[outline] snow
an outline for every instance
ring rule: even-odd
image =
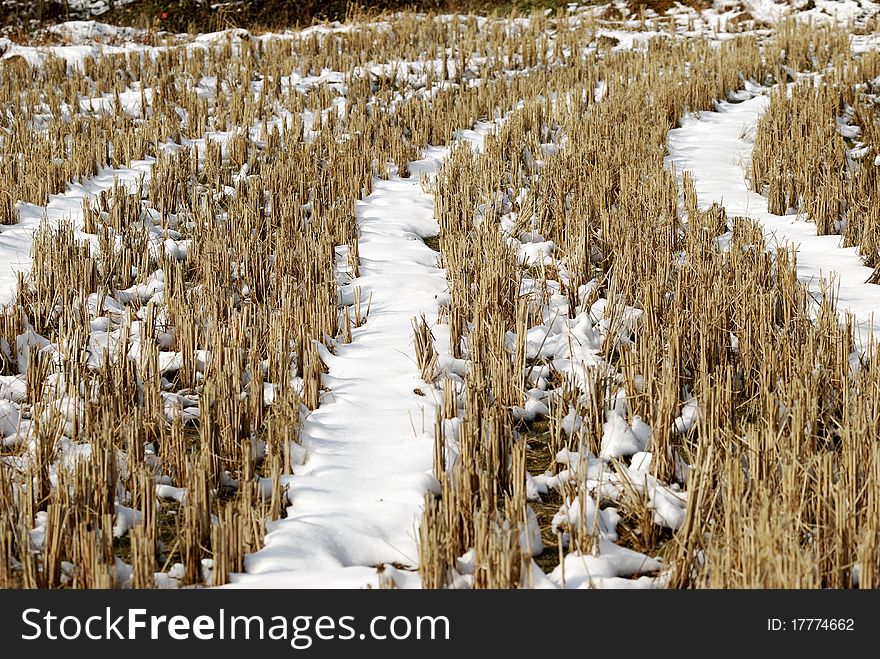
[[[621,475],[636,492],[646,492],[649,501],[648,508],[653,511],[654,523],[675,530],[679,529],[684,523],[686,514],[687,498],[686,493],[678,490],[676,486],[666,486],[649,473],[652,456],[650,452],[641,452],[632,456],[631,465]]]
[[[17,224],[0,226],[0,305],[6,305],[13,301],[17,285],[17,273],[29,271],[32,262],[31,253],[34,235],[44,219],[49,226],[57,227],[63,222],[70,222],[75,229],[81,229],[83,218],[83,199],[93,200],[100,192],[112,190],[115,184],[135,187],[142,177],[148,177],[154,160],[133,161],[131,168],[112,169],[108,168],[102,169],[97,176],[75,183],[69,183],[65,193],[50,196],[46,206],[24,203],[18,204],[19,220]]]
[[[791,215],[778,216],[767,212],[767,199],[747,187],[746,176],[753,147],[752,136],[758,120],[769,104],[769,96],[761,94],[740,103],[718,102],[715,110],[682,117],[681,127],[669,132],[667,162],[680,174],[688,170],[693,178],[700,208],[704,209],[716,202],[724,206],[729,217],[750,217],[761,225],[769,246],[794,246],[797,250],[797,274],[815,295],[821,294],[821,281],[833,278],[833,292],[842,321],[846,321],[846,313],[852,313],[863,348],[880,338],[880,318],[875,319],[875,312],[880,306],[880,287],[867,283],[874,271],[863,264],[856,247],[841,248],[841,237],[836,235],[818,236],[815,225],[801,216]]]
[[[67,0],[69,10],[73,12],[80,13],[87,15],[98,15],[110,9],[110,2],[107,0]],[[116,7],[131,3],[134,0],[113,0]]]
[[[19,414],[18,407],[12,402],[8,400],[0,400],[0,436],[5,437],[16,434],[19,423]]]
[[[148,34],[146,30],[129,27],[115,26],[93,20],[73,20],[54,25],[48,26],[45,31],[63,40],[70,45],[78,45],[96,43],[115,43],[130,42],[136,39],[144,39]]]
[[[409,167],[410,177],[375,178],[371,194],[356,206],[361,274],[340,289],[340,300],[353,300],[356,289],[371,308],[364,325],[352,329],[352,341],[318,349],[327,368],[319,408],[306,414],[300,433],[303,444],[292,446],[293,474],[281,477],[289,502],[286,517],[269,524],[263,549],[246,557],[245,573],[232,576],[228,587],[299,588],[419,587],[417,533],[425,494],[438,487],[432,474],[434,414],[443,392],[421,378],[414,353],[412,319],[423,317],[435,333],[439,369],[462,380],[469,364],[442,351],[447,330],[438,324],[439,309],[449,299],[448,282],[425,238],[438,235],[429,184],[453,147],[430,147]],[[617,545],[618,509],[607,505],[633,492],[646,498],[655,524],[674,530],[683,527],[688,493],[650,475],[652,430],[639,416],[628,416],[625,392],[610,393],[597,457],[578,441],[590,426],[572,404],[560,422],[573,447],[556,454],[561,472],[527,475],[527,496],[532,502],[556,488],[564,502],[550,524],[570,551],[577,531],[592,536],[592,551],[571,551],[550,575],[530,564],[533,588],[650,588],[664,585],[661,560]],[[798,251],[798,276],[819,294],[821,279],[833,276],[840,314],[853,313],[864,345],[878,336],[873,312],[880,304],[880,288],[866,283],[873,270],[863,266],[855,248],[841,248],[838,236],[816,236],[815,226],[801,217],[771,215],[763,197],[747,188],[746,175],[752,147],[749,135],[768,103],[766,90],[747,87],[710,111],[687,116],[669,136],[667,163],[679,172],[691,171],[702,209],[720,202],[731,216],[751,217],[761,224],[770,245],[794,245]],[[613,368],[601,357],[608,333],[621,345],[642,322],[640,310],[621,305],[613,310],[623,326],[611,328],[608,318],[617,301],[598,298],[587,311],[569,313],[567,296],[552,294],[541,325],[527,330],[527,357],[549,362],[530,367],[527,376],[534,385],[513,415],[526,421],[549,415],[554,392],[546,391],[551,368],[587,391]],[[34,232],[43,220],[55,228],[68,221],[81,230],[83,201],[118,184],[132,185],[149,176],[154,160],[145,160],[74,183],[44,206],[18,204],[20,223],[0,228],[0,304],[12,303],[18,275],[29,270]],[[85,57],[140,50],[154,54],[162,48],[143,45],[144,32],[87,21],[72,21],[47,29],[69,45],[32,47],[0,40],[0,59],[18,56],[38,65],[51,55],[64,58],[70,67],[82,67]],[[789,3],[767,0],[740,3],[719,0],[702,13],[679,5],[671,13],[692,32],[721,40],[723,34],[708,35],[744,10],[759,21],[774,22],[793,12]],[[126,312],[120,302],[162,298],[165,274],[160,270],[113,298],[91,295],[83,302],[92,317],[89,341],[96,354],[115,340],[111,318]],[[0,376],[0,436],[5,447],[33,439],[20,407],[27,397],[24,376]],[[816,1],[810,10],[794,2],[798,17],[808,20],[862,23],[880,10],[874,1]],[[500,223],[524,265],[558,265],[555,245],[533,230],[511,234],[516,225],[509,212]],[[303,113],[307,137],[317,112],[345,112],[345,73],[327,70],[306,77],[292,71],[281,84],[300,93],[326,83],[344,95],[332,107]],[[428,58],[416,62],[370,63],[363,72],[396,75],[414,88],[441,61]],[[595,34],[615,39],[614,50],[646,49],[651,38],[671,36],[655,26],[645,30],[601,29]],[[47,405],[60,412],[71,430],[83,414],[81,398],[62,395],[64,382],[47,383]],[[163,391],[164,414],[187,421],[199,418],[198,400]],[[27,367],[28,345],[57,354],[58,348],[28,329],[15,345],[20,373]],[[454,139],[482,152],[486,138],[503,120],[456,131]],[[245,30],[201,34],[185,47],[204,48],[252,37]],[[687,435],[700,420],[701,408],[692,397],[684,402],[672,430]],[[531,508],[519,545],[535,556],[543,547],[537,518]],[[114,533],[121,537],[137,522],[137,512],[117,502]],[[474,552],[459,557],[454,588],[472,585]],[[163,235],[159,245],[174,259],[185,260],[190,243]],[[181,502],[187,491],[161,479],[156,483],[156,497]],[[327,35],[354,29],[346,24],[316,25],[296,34]],[[164,350],[158,355],[162,372],[180,367],[181,354]],[[139,113],[140,90],[120,94],[125,112]],[[856,52],[878,47],[876,35],[855,35],[852,44]],[[68,444],[61,453],[67,462],[87,456],[90,447]],[[213,96],[218,81],[204,77],[195,89],[200,96]],[[109,99],[83,99],[83,108],[112,111]],[[80,0],[74,8],[86,14],[100,10],[105,2]],[[45,533],[45,513],[40,513],[31,539],[39,546]],[[140,324],[133,322],[130,358],[138,357]],[[175,587],[180,576],[174,571],[156,577],[162,587]],[[540,157],[550,157],[565,146],[563,142],[541,145]],[[268,405],[276,398],[275,386],[266,382],[263,395]],[[523,153],[530,170],[541,171],[535,153]],[[454,444],[457,418],[444,423]],[[521,294],[530,295],[535,281],[525,278]],[[588,283],[578,292],[582,302],[593,293]],[[595,100],[605,96],[605,82],[597,83]],[[518,19],[507,26],[512,33],[529,19]],[[128,580],[127,565],[117,564],[121,577]],[[227,134],[209,134],[205,139],[227,140]],[[291,33],[251,38],[292,38]],[[183,143],[204,148],[204,140]],[[677,475],[691,468],[681,463]]]
[[[872,0],[795,0],[791,1],[783,0],[743,0],[742,5],[755,19],[768,23],[774,23],[789,16],[795,16],[799,20],[829,23],[833,22],[843,25],[849,22],[861,23],[868,17],[875,15],[880,11],[880,5]]]
[[[601,442],[600,458],[614,458],[632,455],[645,449],[650,439],[651,433],[650,427],[642,421],[640,417],[634,416],[632,423],[628,423],[622,414],[612,409],[607,413],[607,420],[603,426],[603,434]]]
[[[657,571],[661,568],[661,564],[657,559],[648,557],[644,554],[622,547],[604,539],[599,541],[592,553],[573,552],[567,555],[561,565],[556,567],[549,576],[549,580],[558,587],[569,589],[584,589],[609,587],[650,588],[656,587],[655,580],[647,577],[636,580],[620,578]]]
[[[429,146],[422,160],[410,163],[410,178],[391,175],[387,180],[375,179],[372,192],[355,210],[359,233],[360,276],[346,287],[350,292],[359,286],[362,298],[371,300],[366,324],[352,330],[352,343],[338,345],[335,355],[325,351],[321,356],[330,371],[322,381],[326,389],[318,408],[306,417],[300,434],[308,458],[283,480],[292,501],[286,518],[274,523],[265,539],[265,547],[246,558],[246,574],[233,576],[234,586],[255,587],[283,584],[287,587],[306,587],[325,582],[342,587],[363,587],[375,581],[375,565],[399,564],[413,569],[418,563],[417,532],[425,494],[436,486],[433,474],[433,422],[437,401],[427,393],[436,391],[420,377],[414,354],[412,320],[423,316],[430,327],[437,323],[440,302],[449,287],[436,254],[422,240],[438,233],[431,195],[422,188],[421,177],[432,178],[451,149]],[[472,131],[461,131],[460,138],[480,149],[493,124],[481,123]],[[534,532],[527,541],[534,544]]]
[[[554,533],[561,533],[560,525],[565,524],[572,530],[582,529],[588,533],[595,533],[599,537],[612,542],[618,539],[616,528],[619,518],[616,509],[610,506],[600,510],[594,500],[588,497],[583,498],[576,496],[569,502],[564,503],[551,522],[551,526]]]

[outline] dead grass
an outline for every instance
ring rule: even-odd
[[[134,53],[87,60],[81,72],[52,57],[40,68],[16,61],[0,70],[0,177],[9,184],[0,204],[0,222],[16,223],[22,202],[41,205],[73,181],[137,160],[154,159],[150,178],[131,188],[115,187],[85,205],[82,225],[45,226],[35,235],[33,267],[0,320],[4,375],[22,375],[27,389],[20,408],[33,445],[6,450],[0,462],[0,587],[155,587],[157,572],[179,571],[182,584],[223,584],[261,544],[267,521],[284,516],[301,414],[321,405],[322,353],[347,340],[369,312],[370,301],[339,294],[359,270],[355,203],[370,192],[372,181],[481,120],[508,117],[481,155],[456,146],[433,186],[440,237],[425,242],[438,251],[450,283],[449,346],[438,346],[426,322],[414,318],[414,345],[421,376],[444,395],[435,424],[435,473],[441,494],[428,496],[420,532],[420,574],[426,588],[452,584],[460,556],[473,549],[475,588],[528,587],[532,556],[518,542],[534,513],[545,547],[534,559],[549,572],[566,551],[594,552],[599,534],[584,521],[551,528],[557,511],[576,497],[619,511],[618,543],[664,560],[666,578],[675,587],[849,587],[858,562],[860,586],[876,585],[880,457],[872,443],[880,391],[874,355],[860,355],[828,298],[817,304],[797,280],[792,253],[768,250],[758,227],[717,207],[698,212],[693,186],[664,167],[666,133],[684,112],[705,109],[747,80],[784,82],[797,71],[833,71],[820,86],[795,85],[796,104],[777,93],[758,132],[752,182],[767,191],[774,209],[799,205],[827,230],[842,230],[876,264],[875,180],[847,168],[846,143],[835,133],[835,115],[849,104],[874,155],[878,141],[874,109],[853,87],[880,74],[875,57],[851,58],[844,33],[824,28],[787,26],[766,43],[745,34],[716,46],[703,39],[654,39],[645,52],[596,49],[595,24],[537,15],[513,34],[502,21],[440,20],[403,13],[386,29],[369,23],[349,32],[265,40],[230,36],[203,50],[170,47],[151,58]],[[688,494],[685,522],[674,530],[657,522],[649,490],[633,480],[627,455],[605,465],[614,493],[573,471],[539,502],[527,500],[526,474],[562,473],[561,450],[599,456],[610,413],[650,425],[651,478]],[[572,325],[589,316],[594,365],[573,371],[528,341],[529,331],[559,321]],[[285,80],[291,71],[313,76],[326,69],[344,72],[344,88],[324,81],[299,92]],[[393,70],[427,55],[443,63],[414,86]],[[554,245],[540,264],[521,261],[518,245],[539,236]],[[438,367],[440,350],[470,362],[465,378]],[[674,422],[693,400],[702,412],[691,428]],[[186,491],[180,503],[157,498],[168,484]],[[116,557],[132,565],[131,582],[117,580]],[[386,72],[361,73],[376,61],[394,64]],[[39,526],[47,532],[39,547],[27,531]],[[216,79],[216,93],[198,85],[206,74]],[[569,413],[582,421],[576,432],[564,429]],[[547,407],[524,422],[533,401]]]
[[[858,374],[852,373],[853,340],[826,297],[818,308],[797,279],[791,253],[767,253],[759,228],[740,218],[727,218],[722,207],[698,212],[685,186],[683,217],[677,211],[681,192],[662,162],[664,136],[683,111],[711,107],[714,99],[739,86],[739,71],[749,78],[786,80],[779,64],[823,68],[841,54],[845,39],[823,28],[796,32],[790,26],[760,54],[749,37],[725,43],[720,54],[707,52],[699,42],[653,42],[648,55],[622,54],[581,64],[566,93],[575,99],[591,98],[592,81],[605,79],[611,91],[601,104],[547,103],[555,88],[529,99],[479,157],[461,150],[448,161],[439,179],[437,205],[443,255],[454,294],[448,317],[452,333],[451,351],[471,360],[465,400],[457,402],[464,419],[456,439],[446,438],[438,421],[439,457],[453,440],[460,458],[453,465],[440,461],[441,498],[428,500],[422,535],[421,571],[426,585],[446,585],[459,555],[470,546],[496,547],[500,530],[525,524],[527,504],[520,497],[516,479],[523,450],[513,437],[511,407],[524,404],[525,331],[546,321],[547,296],[538,295],[529,306],[520,294],[515,253],[495,238],[501,220],[514,218],[556,245],[555,258],[565,263],[566,279],[557,279],[553,269],[526,268],[523,276],[538,280],[537,291],[552,288],[570,299],[568,314],[573,318],[581,308],[577,289],[592,281],[600,296],[619,301],[604,312],[611,327],[627,327],[626,342],[605,342],[602,355],[611,376],[601,387],[584,389],[591,381],[568,383],[557,409],[576,409],[585,427],[562,446],[598,455],[605,419],[619,389],[627,392],[627,419],[642,418],[651,428],[652,476],[687,490],[687,516],[677,531],[658,526],[645,490],[625,489],[611,502],[574,481],[562,491],[566,498],[596,495],[598,506],[616,505],[621,517],[618,528],[621,543],[666,560],[676,587],[845,587],[853,585],[853,566],[872,555],[877,527],[873,513],[862,515],[875,486],[861,466],[874,461],[864,425],[874,406],[874,357],[865,354]],[[484,552],[486,564],[477,563],[476,584],[528,585],[510,567],[517,558]],[[565,147],[534,171],[523,151],[536,152],[555,124],[566,137]],[[692,396],[703,412],[691,430],[676,430],[675,419]],[[571,549],[592,552],[596,538],[584,526],[571,530]],[[686,63],[700,62],[700,76],[684,74]],[[728,232],[733,243],[724,250],[713,239]],[[639,311],[639,324],[627,325],[628,308]],[[495,455],[510,454],[507,474]],[[809,142],[797,142],[795,131],[790,144],[795,151]],[[545,568],[553,565],[546,552],[539,557]],[[473,222],[475,207],[482,208],[479,225]]]
[[[875,268],[880,262],[878,199],[880,200],[873,163],[880,151],[876,101],[872,82],[880,72],[880,59],[875,52],[853,58],[847,46],[840,46],[831,60],[824,59],[816,62],[823,74],[820,78],[803,80],[792,87],[790,96],[780,90],[772,95],[770,105],[757,127],[751,172],[752,188],[767,194],[769,210],[780,215],[792,211],[805,214],[807,219],[815,224],[819,235],[842,234],[845,246],[858,246],[866,264]],[[855,137],[846,131],[856,129]]]

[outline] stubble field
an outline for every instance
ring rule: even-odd
[[[880,322],[880,60],[876,4],[825,2],[790,12],[769,1],[634,9],[627,2],[510,16],[402,13],[359,15],[297,31],[173,34],[82,22],[59,23],[34,43],[0,42],[0,588],[65,588],[221,586],[459,588],[873,588],[880,583],[880,375],[875,348]]]

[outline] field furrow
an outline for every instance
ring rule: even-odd
[[[443,271],[437,267],[438,255],[422,240],[438,233],[431,196],[422,189],[421,176],[431,177],[447,150],[429,149],[424,160],[410,163],[410,177],[393,176],[374,182],[372,193],[356,205],[361,274],[348,285],[342,295],[358,290],[364,309],[369,308],[365,324],[352,329],[352,342],[338,345],[334,354],[322,354],[327,368],[319,407],[307,415],[300,432],[306,461],[282,482],[289,487],[291,504],[287,517],[271,526],[263,549],[246,559],[247,574],[235,582],[250,586],[266,584],[283,588],[296,585],[355,587],[377,582],[376,566],[391,564],[412,568],[417,564],[416,530],[425,492],[431,487],[434,406],[433,389],[420,378],[413,346],[413,319],[424,317],[431,326],[437,322],[439,303],[448,288]],[[413,575],[398,585],[413,581]]]
[[[787,247],[796,249],[798,276],[816,296],[831,295],[837,302],[837,308],[845,322],[848,315],[852,315],[864,348],[880,337],[880,287],[869,282],[874,269],[866,266],[856,247],[843,247],[840,235],[818,235],[816,224],[802,214],[779,215],[768,212],[768,199],[748,186],[748,171],[751,161],[755,129],[770,99],[760,92],[747,100],[736,102],[720,101],[715,110],[689,114],[682,118],[681,127],[669,131],[667,162],[680,173],[687,172],[691,174],[699,201],[701,211],[716,203],[724,207],[729,217],[748,217],[760,223],[769,248]]]

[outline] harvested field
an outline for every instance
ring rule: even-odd
[[[196,35],[78,20],[53,25],[0,45],[0,588],[175,588],[189,586],[320,588],[874,588],[880,583],[880,319],[880,61],[876,4],[815,2],[621,2],[509,13],[348,12],[346,20],[277,32],[236,27]]]

